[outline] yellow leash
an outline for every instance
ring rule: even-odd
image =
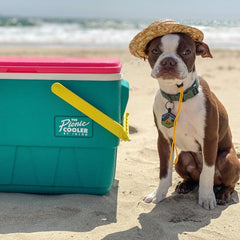
[[[178,161],[178,151],[177,151],[175,135],[176,135],[177,123],[179,115],[181,110],[183,98],[183,86],[181,86],[180,89],[180,93],[178,109],[174,122],[173,129],[174,127],[173,132],[173,138],[171,148],[170,159],[169,157],[170,162],[172,165],[176,165]],[[172,160],[172,156],[174,149],[175,147],[176,157],[174,163]]]

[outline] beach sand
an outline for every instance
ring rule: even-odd
[[[175,186],[180,181],[180,177],[174,172],[173,177],[173,184],[166,199],[157,205],[144,203],[142,200],[144,196],[154,190],[158,186],[159,163],[156,145],[157,135],[153,120],[152,107],[155,94],[158,88],[157,82],[150,77],[150,68],[147,62],[135,58],[129,54],[127,50],[106,49],[96,50],[92,49],[86,50],[67,48],[51,48],[5,47],[0,49],[1,55],[24,56],[63,56],[86,57],[118,57],[123,65],[122,71],[124,77],[130,84],[130,97],[127,110],[130,114],[131,142],[121,142],[118,151],[116,179],[109,193],[104,196],[78,195],[44,195],[0,193],[0,239],[8,240],[13,239],[31,240],[35,239],[42,240],[54,240],[85,239],[96,240],[100,239],[111,240],[172,240],[179,239],[183,240],[240,239],[240,206],[239,202],[240,188],[240,181],[236,186],[231,202],[225,206],[217,206],[213,211],[207,211],[198,205],[198,195],[197,190],[187,195],[178,195],[174,193]],[[198,57],[196,66],[198,74],[207,80],[211,88],[225,106],[228,112],[233,136],[233,143],[240,154],[240,92],[240,68],[238,64],[240,60],[240,51],[220,50],[213,50],[213,59],[205,59]]]

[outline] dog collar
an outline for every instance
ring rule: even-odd
[[[196,78],[194,82],[191,87],[190,87],[184,91],[183,96],[183,102],[184,102],[189,99],[193,97],[199,93],[198,86],[199,88],[198,78]],[[169,94],[161,90],[161,93],[163,97],[167,99],[167,100],[171,102],[174,101],[178,101],[179,99],[180,93],[174,94]]]

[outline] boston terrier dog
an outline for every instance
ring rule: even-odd
[[[157,203],[161,201],[165,198],[169,188],[172,184],[172,166],[169,161],[171,146],[173,139],[173,128],[171,125],[171,115],[176,116],[179,103],[179,86],[183,86],[184,93],[181,111],[178,118],[175,140],[177,147],[182,151],[179,155],[178,161],[175,167],[176,171],[184,180],[176,186],[176,192],[184,194],[189,192],[199,185],[199,204],[206,209],[214,209],[217,204],[223,205],[230,201],[230,196],[234,189],[235,185],[239,178],[240,170],[240,163],[232,143],[231,131],[229,125],[227,112],[222,104],[210,89],[206,81],[199,77],[196,72],[195,61],[196,55],[200,55],[203,57],[213,57],[206,43],[193,41],[191,37],[184,33],[172,33],[155,38],[148,43],[145,52],[148,58],[149,63],[152,69],[151,76],[158,80],[160,88],[156,95],[154,105],[154,114],[155,122],[158,132],[158,149],[160,161],[160,180],[158,188],[153,192],[144,198],[145,202]],[[169,114],[166,120],[164,119],[165,113]],[[174,163],[174,158],[172,153],[172,160]]]

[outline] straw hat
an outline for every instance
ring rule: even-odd
[[[157,37],[172,33],[184,33],[188,35],[195,41],[200,41],[200,43],[203,39],[204,35],[200,30],[193,27],[182,25],[173,20],[169,19],[161,19],[163,20],[159,20],[155,21],[145,29],[143,30],[134,37],[130,43],[129,48],[131,54],[137,57],[142,58],[146,58],[147,56],[145,52],[147,44],[152,40]]]

